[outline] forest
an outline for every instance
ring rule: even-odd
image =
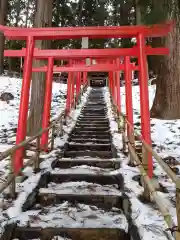
[[[129,35],[118,29],[118,34],[114,28],[103,28],[101,34],[97,29],[89,34],[84,31],[78,35],[72,31],[51,29],[51,38],[37,38],[26,29],[24,40],[8,40],[0,31],[0,239],[35,239],[108,240],[113,239],[180,240],[180,132],[180,0],[0,0],[0,25],[16,28],[41,28],[53,27],[57,28],[103,26],[131,26],[135,33]],[[165,37],[147,37],[146,32],[141,33],[141,26],[147,26],[152,34],[154,24],[166,24],[169,34]],[[62,50],[46,59],[33,56],[34,46],[38,54],[37,49],[64,49],[67,56],[62,56]],[[149,56],[147,46],[167,48],[168,55]],[[4,57],[4,49],[16,50],[26,48],[26,54],[22,57]],[[132,56],[119,56],[122,52],[121,48],[132,48],[137,42],[138,51]],[[48,40],[55,37],[55,34],[81,38],[77,40],[72,39]],[[79,50],[74,54],[66,49],[81,49],[85,52],[83,62],[78,55]],[[107,37],[120,36],[125,38],[89,39],[95,34]],[[64,71],[68,81],[55,81],[56,74],[60,75]],[[13,30],[9,33],[20,37],[22,31]],[[103,57],[109,61],[98,65],[98,59]],[[96,55],[91,54],[93,49],[111,49],[115,50],[94,51]],[[92,85],[94,71],[95,81],[106,84]],[[53,68],[53,64],[61,67],[68,63],[68,68]],[[102,75],[98,81],[97,69]],[[4,99],[8,93],[11,99]],[[40,32],[44,37],[46,30]],[[4,33],[8,39],[8,31]],[[67,57],[65,62],[61,59]],[[39,29],[33,32],[39,33]],[[116,55],[110,55],[114,51]],[[104,55],[98,52],[106,52]]]
[[[45,27],[52,26],[56,27],[81,26],[119,26],[143,24],[148,25],[173,21],[174,25],[173,30],[166,39],[155,38],[153,39],[147,39],[147,43],[154,47],[167,45],[170,50],[170,55],[165,57],[153,56],[148,58],[149,71],[152,71],[157,76],[156,83],[156,94],[151,111],[151,116],[156,118],[165,119],[176,119],[180,117],[180,107],[179,103],[180,99],[180,48],[180,28],[179,24],[180,12],[180,1],[178,0],[125,0],[44,0],[0,0],[0,24],[9,26],[20,27]],[[22,64],[18,58],[13,58],[4,59],[3,54],[4,48],[8,49],[20,49],[26,45],[23,41],[4,41],[3,34],[0,37],[0,73],[2,74],[4,70],[13,71],[21,71]],[[133,42],[129,39],[105,39],[103,40],[94,40],[89,42],[89,48],[105,48],[128,47],[132,46]],[[44,49],[47,48],[59,49],[66,48],[81,48],[81,41],[69,40],[60,41],[53,41],[50,47],[50,43],[46,41],[37,41],[36,47]],[[43,86],[42,81],[31,81],[35,88],[40,87],[43,91]],[[35,73],[32,78],[44,79],[42,74]],[[34,63],[38,65],[43,63]]]

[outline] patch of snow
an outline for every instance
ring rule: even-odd
[[[50,193],[55,194],[53,193],[60,194],[83,194],[87,195],[89,194],[94,195],[98,194],[99,195],[116,195],[120,196],[123,194],[118,190],[117,186],[107,185],[102,185],[90,183],[82,181],[80,182],[67,182],[59,184],[53,183],[53,182],[48,184],[48,188],[42,188],[40,189],[40,193]]]
[[[52,170],[52,167],[51,166],[54,160],[56,160],[59,153],[58,149],[51,152],[52,153],[46,154],[41,154],[40,157],[43,161],[41,162],[39,168],[40,166],[40,168],[43,172],[47,172],[48,170],[48,172]]]
[[[14,95],[14,100],[10,101],[10,102],[8,105],[6,102],[0,101],[0,128],[6,126],[6,128],[9,128],[17,124],[18,111],[19,99],[20,95],[21,81],[20,79],[5,77],[0,77],[0,93],[4,92],[8,92]]]
[[[176,160],[180,161],[180,152],[179,147],[180,143],[179,139],[180,135],[179,133],[180,125],[180,119],[172,120],[162,120],[153,118],[152,120],[151,118],[151,132],[152,140],[155,145],[154,150],[162,157],[164,157],[171,156],[176,158]],[[132,88],[133,100],[133,106],[134,120],[136,128],[136,129],[140,129],[141,128],[137,126],[140,122],[140,97],[139,86],[135,86]],[[149,86],[149,106],[146,106],[150,109],[153,103],[154,98],[156,89],[155,85],[151,86]],[[125,88],[123,87],[122,86],[121,91],[122,112],[126,113],[125,108],[126,110],[125,101]]]
[[[55,147],[63,147],[68,138],[68,136],[66,133],[63,137],[59,137],[55,138],[55,142],[54,143]]]
[[[22,215],[15,219],[18,220],[20,226],[26,226],[28,223],[32,227],[40,227],[44,228],[51,227],[60,227],[81,228],[79,227],[88,228],[99,228],[103,227],[124,229],[126,232],[128,229],[128,224],[126,219],[123,213],[118,209],[114,208],[110,211],[105,211],[94,206],[87,205],[83,204],[77,204],[75,206],[65,201],[64,203],[56,205],[52,205],[45,207],[41,210],[28,211],[21,214]]]
[[[8,104],[2,101],[0,101],[0,128],[4,128],[5,127],[8,129],[16,126],[17,124],[19,108],[20,99],[20,95],[22,79],[16,78],[12,78],[1,76],[0,79],[0,93],[2,92],[6,92],[6,91],[13,94],[14,98],[15,99],[9,102],[11,103]],[[67,85],[66,84],[56,83],[54,81],[53,85],[52,108],[51,114],[52,112],[53,117],[55,117],[61,113],[64,108]]]
[[[24,169],[23,170],[23,175],[29,177],[33,175],[33,168],[29,166],[28,166]]]
[[[41,175],[41,173],[39,173],[31,176],[25,181],[22,183],[22,187],[20,183],[19,186],[20,188],[21,186],[21,192],[17,198],[14,202],[13,206],[9,208],[6,212],[9,218],[11,219],[16,217],[22,214],[22,207],[26,200],[29,194],[32,193],[34,188],[36,187]]]
[[[51,171],[52,174],[58,174],[56,173],[61,174],[94,174],[92,175],[101,174],[107,174],[105,175],[109,174],[110,170],[106,169],[104,169],[96,167],[89,166],[83,165],[79,166],[76,166],[71,168],[65,169],[61,169],[57,168],[56,170],[56,168]]]
[[[110,96],[110,92],[109,92],[107,87],[104,87],[103,91],[104,95],[104,98],[107,105],[107,116],[109,120],[110,127],[111,133],[117,132],[118,130],[118,125],[116,121],[115,120],[112,109],[111,105]]]
[[[14,146],[15,145],[2,144],[0,144],[0,153],[5,151],[10,148]]]

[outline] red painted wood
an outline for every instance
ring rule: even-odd
[[[49,57],[53,57],[56,59],[61,59],[65,60],[72,59],[84,59],[89,57],[92,58],[104,58],[108,59],[109,58],[113,58],[125,56],[129,56],[133,57],[138,56],[138,50],[137,46],[132,48],[126,48],[106,49],[78,49],[58,50],[53,50],[55,49],[47,50],[43,50],[35,49],[34,54],[34,58],[41,59],[45,59]],[[146,47],[145,51],[147,55],[168,55],[169,53],[169,49],[164,47],[160,48],[154,48],[147,46]],[[26,49],[21,49],[23,50],[5,50],[4,52],[4,56],[7,57],[25,57],[26,53]]]
[[[4,34],[8,39],[21,40],[23,39],[26,40],[28,36],[32,36],[36,39],[46,40],[47,39],[76,39],[84,37],[87,37],[91,39],[96,38],[123,38],[136,37],[140,32],[146,37],[156,37],[167,36],[172,27],[172,23],[163,24],[148,26],[122,26],[110,27],[112,26],[98,27],[76,27],[54,28],[13,28],[9,27],[3,28],[5,27],[0,26],[0,31],[4,32]]]

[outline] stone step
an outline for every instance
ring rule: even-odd
[[[104,195],[96,193],[84,194],[73,193],[73,194],[64,193],[57,190],[54,190],[45,188],[41,188],[40,190],[39,188],[39,195],[38,200],[42,206],[54,205],[64,203],[62,202],[67,201],[72,204],[77,202],[80,203],[88,205],[92,205],[98,207],[102,209],[112,209],[113,207],[118,208],[122,208],[122,196],[121,192],[117,195]]]
[[[126,233],[125,229],[117,228],[87,228],[82,227],[82,228],[75,227],[67,228],[63,227],[59,228],[55,228],[29,227],[17,227],[13,233],[12,236],[14,237],[11,239],[19,239],[23,240],[28,239],[28,240],[39,239],[53,239],[53,237],[58,236],[65,239],[80,240],[101,240],[99,239],[106,240],[112,239],[115,240],[129,240],[130,238],[129,234],[127,233]],[[6,232],[7,236],[8,237],[10,233],[9,229],[6,229],[7,233]],[[4,239],[8,239],[5,235]]]
[[[88,116],[80,115],[78,118],[78,120],[82,119],[81,120],[83,119],[84,120],[99,121],[108,121],[107,117],[103,116],[95,116],[97,117],[92,116]]]
[[[104,151],[102,150],[106,149],[106,151],[111,151],[111,144],[88,144],[72,143],[68,143],[67,146],[67,150],[65,151],[79,151],[83,150],[87,151],[85,150],[94,151]]]
[[[101,109],[89,108],[85,108],[81,110],[81,113],[88,114],[88,113],[95,114],[99,114],[97,115],[101,114],[103,115],[103,114],[107,113],[107,109],[105,108]]]
[[[98,120],[94,119],[96,120],[92,119],[85,119],[81,118],[80,120],[78,117],[77,122],[77,124],[81,124],[79,123],[84,124],[88,124],[86,125],[93,124],[98,124],[96,125],[103,124],[101,125],[109,124],[109,121],[107,119],[103,119],[102,121],[102,119]]]
[[[105,136],[110,135],[110,130],[105,130],[107,131],[103,130],[97,131],[98,130],[95,131],[91,130],[93,131],[89,130],[76,129],[76,127],[72,132],[73,134],[76,133],[76,135],[83,135],[83,134],[91,136],[90,137],[94,135],[100,136],[98,135],[107,135]]]
[[[53,167],[53,168],[57,168],[66,169],[76,166],[80,166],[84,165],[89,166],[103,168],[107,168],[118,169],[120,168],[120,164],[121,162],[117,160],[106,159],[102,159],[94,158],[96,159],[88,158],[83,158],[79,159],[75,158],[71,159],[72,158],[62,158],[64,159],[54,160],[56,161],[52,163]]]
[[[91,107],[99,105],[100,106],[106,106],[106,101],[105,103],[104,99],[94,101],[96,102],[90,100],[89,98],[85,106],[93,106]]]
[[[53,182],[57,184],[65,182],[81,182],[81,181],[85,182],[98,184],[103,185],[111,185],[116,184],[120,187],[118,188],[121,189],[123,185],[123,178],[121,174],[120,173],[112,175],[109,173],[101,173],[100,171],[96,173],[92,172],[93,173],[76,173],[71,170],[73,169],[70,169],[65,172],[58,170],[58,168],[53,170],[52,170],[49,176],[48,175],[48,180],[47,184],[51,182]],[[47,186],[42,187],[45,188],[47,188]]]
[[[89,131],[98,132],[99,133],[101,131],[106,131],[104,132],[109,131],[109,126],[96,126],[98,127],[91,126],[87,126],[81,125],[77,126],[77,124],[74,129],[77,131]]]
[[[82,115],[86,117],[89,116],[92,118],[101,117],[105,117],[103,116],[107,113],[100,113],[96,112],[98,113],[90,112],[89,111],[85,113],[81,112],[81,114],[84,114]]]
[[[91,135],[82,133],[83,134],[79,133],[78,134],[76,133],[72,133],[72,136],[71,134],[70,139],[74,139],[76,138],[84,140],[86,142],[96,139],[94,140],[101,140],[106,139],[110,140],[110,134],[104,134],[100,135],[96,134],[95,136],[95,134]]]
[[[109,124],[109,121],[106,119],[99,119],[85,118],[80,118],[80,116],[77,120],[78,125],[79,123],[84,124]]]
[[[83,127],[81,126],[86,127],[96,127],[94,128],[98,127],[102,128],[100,127],[108,127],[109,129],[109,123],[108,122],[104,123],[98,122],[100,123],[94,123],[90,121],[89,122],[88,124],[86,121],[80,122],[82,121],[77,121],[76,123],[76,127]]]
[[[83,143],[88,144],[88,143],[93,144],[91,143],[96,144],[105,144],[109,143],[109,144],[111,143],[110,139],[89,139],[89,137],[88,135],[86,139],[85,139],[80,138],[72,137],[69,138],[69,142],[73,142],[74,144],[74,142],[78,143],[82,143],[83,145]]]
[[[98,106],[97,105],[97,104],[89,104],[85,105],[82,109],[93,109]],[[100,108],[107,109],[107,107],[105,103],[100,104],[99,102],[98,107]]]
[[[105,102],[103,101],[99,101],[99,100],[96,102],[91,102],[88,104],[87,104],[82,108],[86,108],[84,107],[89,108],[87,107],[92,108],[97,106],[100,107],[107,107]],[[96,105],[96,103],[97,103],[97,104]]]
[[[113,156],[111,151],[65,151],[64,153],[64,157],[73,157],[71,158],[77,157],[81,157],[85,156],[92,157],[109,158],[112,158]]]

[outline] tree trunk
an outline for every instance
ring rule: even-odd
[[[159,71],[161,67],[162,57],[163,56],[148,56],[149,71],[152,71],[154,75],[155,74],[157,77],[160,73],[160,71]],[[152,38],[150,42],[150,45],[154,48],[158,47],[162,47],[164,44],[164,39],[158,38]]]
[[[177,24],[166,40],[165,44],[170,50],[170,55],[166,57],[162,57],[161,59],[161,63],[158,76],[156,89],[156,93],[153,105],[151,111],[151,116],[156,118],[165,119],[175,119],[180,118],[180,66],[180,29],[179,23],[180,19],[180,16],[178,15],[179,21],[177,18]]]
[[[16,3],[15,7],[16,9],[16,13],[15,22],[14,26],[17,27],[19,22],[21,9],[20,0],[18,0]]]
[[[25,22],[25,26],[26,28],[28,24],[29,14],[29,10],[30,0],[27,0],[26,7],[26,9],[25,20],[26,18]]]
[[[99,24],[100,26],[104,26],[105,22],[105,0],[101,0],[100,2],[99,0],[99,5],[101,6],[99,6],[101,14],[100,13],[99,20]],[[104,39],[99,39],[99,48],[102,49],[104,48],[106,40]]]
[[[129,20],[130,6],[129,2],[126,1],[125,3],[125,1],[121,3],[120,6],[120,26],[128,26],[130,24]],[[124,48],[131,46],[131,39],[129,38],[125,39],[127,38],[122,38],[121,41],[121,47]]]
[[[0,0],[0,23],[1,25],[5,25],[6,20],[7,8],[8,1],[6,0]],[[4,71],[4,40],[5,42],[4,36],[1,32],[0,34],[0,73],[1,75]]]
[[[34,73],[32,74],[31,95],[30,110],[29,114],[28,125],[28,135],[33,135],[38,132],[37,131],[41,130],[44,99],[45,87],[45,80],[46,74],[44,73]],[[35,27],[47,27],[52,25],[52,0],[38,0],[37,10],[36,15]],[[50,42],[48,41],[37,41],[35,45],[36,48],[45,49],[49,48],[50,46]],[[34,61],[34,66],[42,66],[47,65],[47,61],[42,61],[36,60],[38,61]]]
[[[135,16],[136,20],[136,25],[140,25],[142,21],[140,20],[142,19],[141,8],[139,1],[140,0],[135,0],[135,14],[136,12]]]
[[[135,13],[136,25],[142,25],[142,11],[141,7],[140,2],[139,0],[135,0]],[[150,61],[148,61],[149,59],[147,55],[147,82],[149,79],[149,66],[148,62]]]

